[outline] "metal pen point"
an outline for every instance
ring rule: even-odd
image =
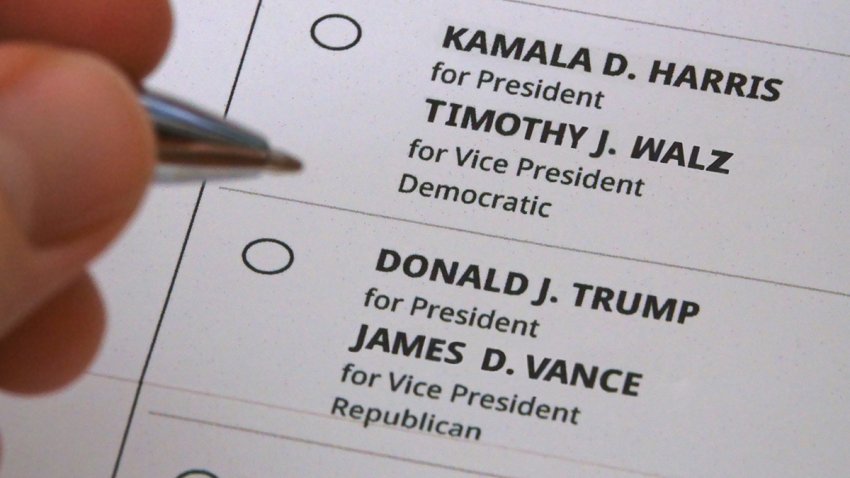
[[[160,162],[156,172],[158,181],[181,181],[252,176],[264,171],[289,173],[301,170],[301,162],[290,154],[272,149],[264,137],[245,128],[224,120],[177,99],[162,94],[145,91],[140,94],[140,100],[153,121],[157,135]]]

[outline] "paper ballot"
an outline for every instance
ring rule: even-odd
[[[89,374],[65,393],[39,400],[3,397],[4,471],[8,476],[210,477],[307,476],[537,477],[838,476],[849,467],[850,254],[848,135],[850,60],[847,7],[711,5],[640,4],[488,0],[413,2],[264,2],[177,2],[177,36],[172,54],[152,85],[196,100],[268,134],[272,142],[304,159],[302,174],[155,188],[134,227],[96,269],[109,309],[111,328],[102,352]]]

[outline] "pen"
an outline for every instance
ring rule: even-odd
[[[158,143],[159,162],[156,172],[157,180],[166,182],[252,176],[264,171],[293,172],[301,169],[301,162],[289,154],[274,150],[263,136],[231,122],[224,120],[177,99],[158,93],[145,91],[140,94],[140,101],[148,112],[154,124]]]

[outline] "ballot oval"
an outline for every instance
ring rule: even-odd
[[[242,258],[244,265],[254,272],[266,275],[274,275],[282,273],[290,268],[294,260],[294,253],[290,246],[284,242],[280,240],[272,238],[261,238],[250,242],[244,248],[242,252]]]

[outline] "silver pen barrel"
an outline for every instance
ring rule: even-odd
[[[223,120],[186,103],[163,95],[145,91],[139,97],[149,114],[156,128],[160,164],[157,171],[157,180],[174,181],[239,177],[254,175],[267,170],[282,172],[294,172],[301,169],[301,162],[290,155],[272,150],[265,138],[245,128]]]

